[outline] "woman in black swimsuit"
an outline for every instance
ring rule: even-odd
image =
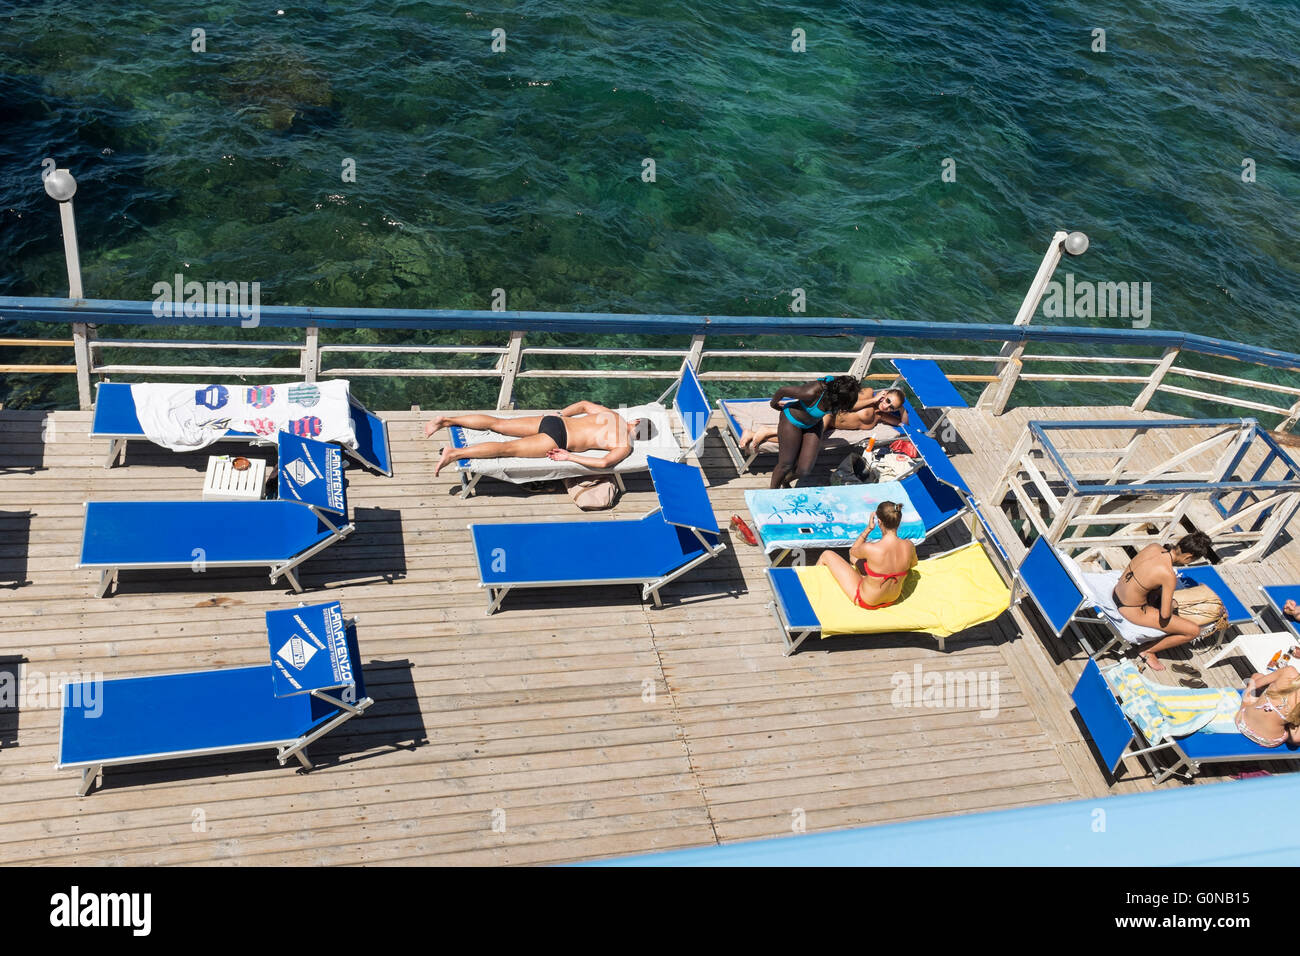
[[[1136,555],[1119,578],[1112,595],[1116,608],[1124,618],[1135,624],[1163,631],[1168,635],[1139,655],[1153,671],[1165,669],[1155,656],[1157,652],[1189,642],[1199,635],[1200,629],[1196,622],[1179,617],[1173,596],[1177,583],[1177,567],[1187,566],[1206,557],[1212,545],[1209,537],[1202,532],[1194,532],[1185,536],[1172,546],[1149,545]]]

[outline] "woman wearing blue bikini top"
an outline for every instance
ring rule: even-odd
[[[813,382],[798,386],[788,386],[778,389],[771,402],[772,408],[783,410],[778,425],[778,460],[770,482],[770,488],[785,487],[791,478],[797,477],[801,484],[811,473],[821,446],[824,416],[851,411],[857,402],[860,387],[857,379],[851,376],[826,376]]]

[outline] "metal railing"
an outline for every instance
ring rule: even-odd
[[[1276,430],[1289,432],[1300,418],[1300,388],[1178,364],[1183,355],[1197,355],[1270,369],[1300,372],[1300,355],[1186,333],[1145,330],[922,322],[808,317],[765,317],[261,307],[259,329],[301,329],[301,338],[290,341],[99,338],[97,326],[176,325],[176,318],[154,315],[152,302],[0,297],[0,318],[72,329],[72,339],[0,338],[0,347],[72,347],[76,358],[74,365],[0,365],[0,372],[76,374],[80,407],[90,407],[93,379],[121,375],[209,378],[216,376],[283,376],[289,369],[267,365],[119,364],[108,360],[114,350],[227,351],[267,355],[296,353],[296,372],[309,382],[319,377],[426,377],[496,379],[499,383],[497,408],[513,408],[515,385],[521,379],[673,379],[678,369],[552,368],[529,361],[569,358],[598,358],[691,360],[704,381],[786,381],[812,373],[756,369],[737,371],[710,367],[731,360],[814,360],[824,363],[818,374],[845,373],[875,381],[894,380],[894,371],[872,371],[873,365],[897,358],[928,358],[940,363],[989,366],[988,373],[950,373],[951,381],[986,384],[979,406],[1000,414],[1018,382],[1126,384],[1137,386],[1131,409],[1144,411],[1157,395],[1166,394],[1280,416]],[[320,343],[321,332],[359,329],[500,333],[501,344],[412,345]],[[681,348],[618,348],[524,346],[529,333],[638,336],[690,335],[689,345]],[[360,354],[493,357],[491,366],[375,368],[347,364],[348,357]],[[846,339],[853,349],[727,349],[728,340],[757,334]],[[875,351],[878,338],[970,344],[986,350],[959,352],[920,348],[905,352]],[[1165,381],[1170,376],[1248,390],[1250,397],[1214,393]],[[1090,355],[1054,354],[1037,348],[1088,345]],[[1099,367],[1097,373],[1060,373],[1052,369],[1062,364]],[[206,318],[212,326],[239,327],[238,316]],[[1120,353],[1134,347],[1158,352],[1147,357]]]

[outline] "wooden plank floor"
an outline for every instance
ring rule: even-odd
[[[602,857],[1151,789],[1135,768],[1107,781],[1073,717],[1068,694],[1083,659],[1078,651],[1032,629],[1018,610],[951,642],[948,654],[923,637],[818,641],[793,658],[783,658],[758,551],[733,538],[723,556],[666,589],[664,609],[643,605],[634,587],[515,592],[491,618],[473,573],[466,524],[477,520],[571,518],[578,514],[564,494],[485,482],[469,502],[453,496],[453,474],[432,478],[435,444],[420,437],[426,413],[388,412],[397,475],[391,479],[349,470],[357,533],[304,566],[305,600],[336,599],[355,617],[373,709],[313,747],[314,772],[278,766],[269,752],[107,770],[104,789],[78,799],[76,773],[55,771],[58,708],[28,697],[19,709],[0,709],[0,864],[530,864]],[[88,441],[89,412],[1,412],[0,427],[0,681],[72,673],[110,678],[265,662],[264,611],[298,602],[261,572],[123,573],[120,594],[97,600],[92,574],[76,571],[84,500],[198,498],[206,455],[182,456],[133,443],[125,467],[102,469],[103,444]],[[1016,410],[996,421],[970,411],[953,417],[970,451],[954,459],[978,488],[997,472],[1024,418],[1059,416],[1057,410]],[[894,706],[894,690],[919,669],[922,675],[958,672],[997,681],[996,709],[977,699],[960,706]],[[718,437],[716,420],[701,456],[720,524],[743,509],[743,490],[765,486],[770,458],[759,474],[736,477]],[[1231,570],[1245,598],[1259,581],[1300,580],[1295,548],[1264,568]],[[647,475],[632,477],[617,514],[645,513],[655,502]],[[937,549],[962,541],[960,531],[925,546]]]

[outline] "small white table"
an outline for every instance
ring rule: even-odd
[[[1206,667],[1212,666],[1221,659],[1235,650],[1247,659],[1256,673],[1268,673],[1267,666],[1275,653],[1280,650],[1285,652],[1300,644],[1295,635],[1288,631],[1267,633],[1241,635],[1225,645],[1207,662]],[[1300,659],[1282,662],[1282,664],[1294,664],[1300,668]]]
[[[258,500],[264,496],[267,470],[267,461],[259,459],[249,459],[251,465],[241,472],[232,468],[234,456],[209,456],[202,495],[203,500]]]

